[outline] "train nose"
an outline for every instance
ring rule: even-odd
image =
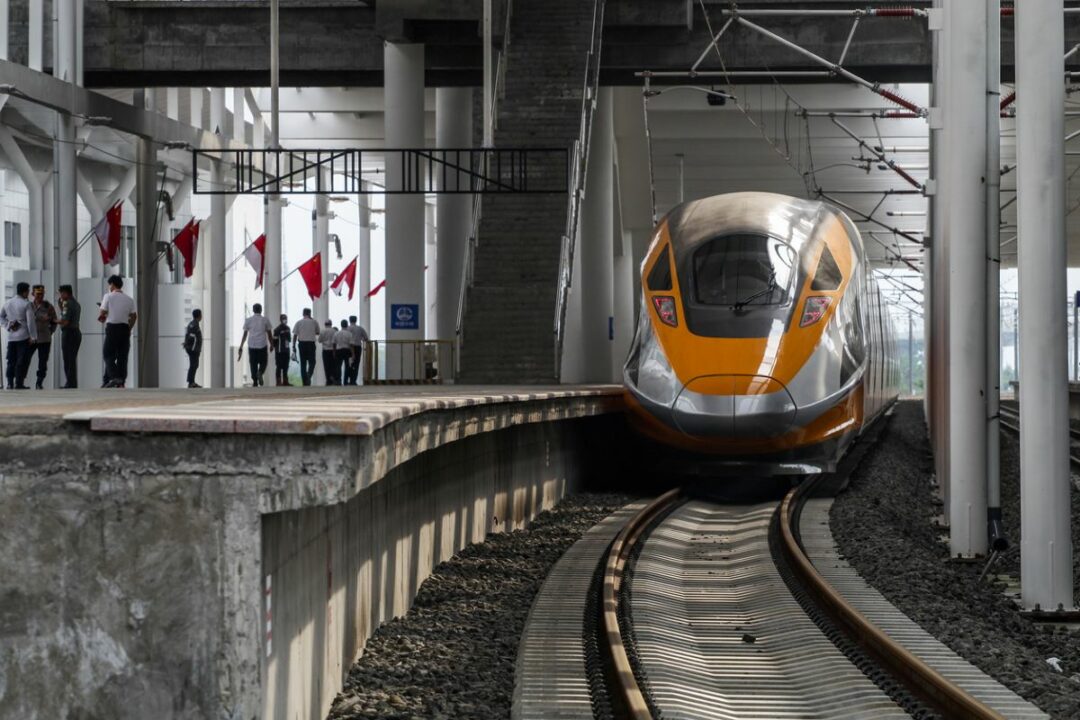
[[[793,426],[797,409],[792,397],[783,384],[768,376],[726,375],[710,375],[696,378],[685,385],[672,406],[674,421],[682,432],[696,436],[745,437],[766,437],[783,435]]]

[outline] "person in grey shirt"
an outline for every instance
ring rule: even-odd
[[[312,318],[310,309],[304,308],[303,317],[294,325],[292,343],[293,356],[297,356],[297,346],[299,346],[299,357],[302,385],[311,386],[311,379],[315,370],[316,356],[315,345],[320,333],[317,321]]]
[[[9,299],[0,310],[0,324],[8,333],[6,373],[7,389],[28,389],[25,385],[25,379],[29,366],[31,345],[37,338],[36,320],[32,305],[28,299],[30,284],[21,281],[16,288],[16,295]]]
[[[36,389],[41,390],[48,371],[48,365],[51,354],[51,338],[58,324],[58,318],[55,308],[49,301],[45,300],[45,285],[37,284],[32,287],[32,298],[31,303],[35,316],[37,335],[36,340],[31,349],[28,365],[32,363],[33,354],[37,353]]]
[[[64,389],[76,389],[78,385],[77,358],[82,339],[82,335],[80,327],[81,315],[81,306],[74,296],[72,286],[66,284],[60,286],[58,300],[59,312],[59,323],[61,330],[61,347],[65,379]]]
[[[357,382],[361,365],[363,352],[365,344],[368,340],[368,335],[365,329],[357,323],[357,316],[350,316],[348,329],[352,335],[354,352],[349,371],[348,385],[357,385]]]

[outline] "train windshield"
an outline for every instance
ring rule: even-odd
[[[730,306],[736,309],[758,306],[785,306],[790,303],[793,280],[797,270],[798,254],[790,245],[765,235],[745,233],[716,237],[700,245],[693,253],[692,264],[694,301],[698,304],[709,306]]]

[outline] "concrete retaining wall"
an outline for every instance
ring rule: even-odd
[[[578,420],[616,409],[613,398],[594,397],[482,406],[409,416],[366,436],[91,433],[84,424],[29,418],[0,420],[0,718],[63,718],[95,719],[322,717],[348,665],[377,624],[407,608],[418,585],[438,560],[488,532],[519,526],[574,485],[580,445],[604,418]],[[270,577],[270,635],[268,643],[265,587]]]

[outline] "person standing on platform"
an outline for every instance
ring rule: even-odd
[[[249,350],[249,361],[253,385],[257,387],[263,385],[263,374],[266,370],[268,358],[268,349],[273,340],[271,324],[268,319],[262,316],[262,305],[257,303],[252,306],[253,315],[247,318],[244,323],[242,337],[238,351],[238,360],[242,357],[244,344],[250,335]]]
[[[323,330],[320,333],[318,339],[322,347],[322,359],[327,386],[340,384],[336,372],[337,366],[335,348],[335,339],[336,331],[331,321],[329,319],[325,321]]]
[[[357,385],[365,343],[368,341],[368,335],[364,327],[358,324],[356,316],[349,316],[349,330],[353,337],[354,354],[349,375],[349,385]]]
[[[30,362],[35,352],[38,358],[35,389],[42,390],[48,370],[48,365],[51,355],[51,338],[58,324],[58,318],[54,306],[45,299],[45,286],[39,284],[32,287],[32,306],[34,311],[37,328],[37,338],[31,349]]]
[[[299,345],[299,357],[302,386],[310,386],[315,369],[315,352],[316,341],[319,336],[319,327],[317,321],[312,318],[310,309],[304,309],[302,318],[298,321],[293,329],[293,352],[295,356]]]
[[[113,275],[108,278],[109,290],[101,300],[98,321],[105,324],[105,334],[103,346],[103,355],[105,370],[105,382],[101,387],[118,388],[125,388],[130,347],[131,332],[137,321],[136,305],[133,299],[122,292],[123,278],[118,275]]]
[[[273,333],[275,352],[275,376],[276,386],[289,386],[288,373],[290,361],[290,347],[292,339],[290,327],[287,322],[287,315],[281,314],[279,325],[274,329]]]
[[[28,389],[25,385],[25,378],[30,359],[30,347],[36,339],[37,325],[33,309],[29,300],[30,284],[21,281],[16,287],[16,294],[6,302],[0,310],[0,325],[8,334],[6,373],[7,389]]]
[[[188,357],[189,363],[187,374],[187,388],[201,388],[194,380],[199,365],[203,340],[201,329],[201,320],[202,314],[200,309],[194,309],[192,313],[192,320],[187,326],[183,342],[183,346]]]
[[[334,341],[336,360],[336,378],[340,384],[348,384],[348,380],[355,353],[355,347],[353,343],[354,335],[350,332],[348,320],[341,320],[341,329],[336,332]]]
[[[61,389],[77,389],[78,385],[77,358],[82,339],[82,335],[80,327],[81,317],[81,306],[74,297],[72,286],[66,284],[60,286],[58,299],[59,313],[59,323],[61,330],[61,347],[65,381]]]

